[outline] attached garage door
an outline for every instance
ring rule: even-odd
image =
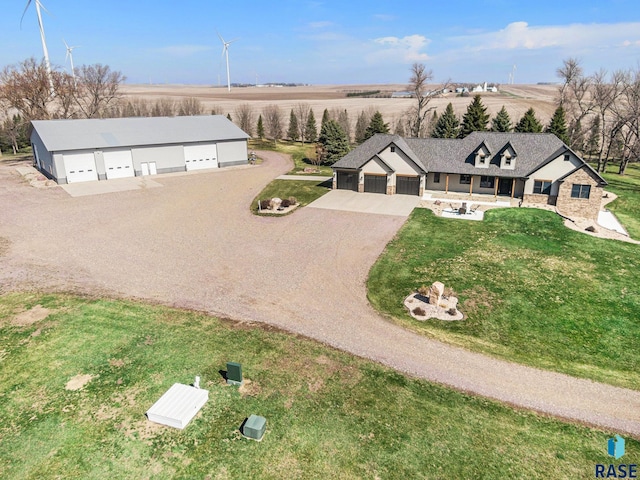
[[[419,195],[420,183],[420,178],[411,176],[397,176],[396,181],[396,194]]]
[[[94,155],[91,151],[91,153],[82,153],[64,154],[63,158],[64,162],[66,177],[68,183],[74,183],[88,181],[93,181],[98,179],[95,162]]]
[[[337,171],[337,188],[339,189],[357,191],[358,181],[358,173],[352,172],[343,172]]]
[[[104,151],[103,155],[105,166],[106,175],[107,179],[130,177],[135,176],[133,165],[131,150],[116,150],[112,151]]]
[[[187,171],[214,168],[218,168],[217,153],[217,148],[216,144],[209,144],[207,145],[199,145],[185,146],[184,148],[185,162]]]
[[[387,176],[377,175],[364,175],[364,192],[386,194],[387,188]]]

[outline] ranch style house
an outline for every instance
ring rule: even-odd
[[[399,194],[423,196],[425,191],[464,194],[480,194],[522,199],[524,204],[554,204],[558,212],[564,216],[597,219],[606,181],[578,155],[553,134],[537,133],[474,132],[461,139],[417,138],[404,138],[397,135],[376,134],[342,158],[333,165],[333,188],[392,195]]]
[[[32,121],[33,128],[30,138],[33,149],[35,165],[43,174],[61,184],[176,172],[215,168],[248,163],[247,140],[249,136],[224,116],[220,115],[194,116],[51,120]]]

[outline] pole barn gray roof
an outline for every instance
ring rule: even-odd
[[[204,115],[200,116],[150,117],[95,119],[49,120],[31,121],[34,128],[49,152],[73,150],[173,144],[180,144],[229,140],[249,139],[248,135],[223,115]]]

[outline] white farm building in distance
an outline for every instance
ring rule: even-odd
[[[220,115],[94,119],[52,120],[32,121],[33,129],[30,137],[33,148],[35,164],[40,171],[60,184],[100,180],[222,167],[248,163],[247,140],[249,136],[224,116]]]

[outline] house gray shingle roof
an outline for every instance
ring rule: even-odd
[[[445,173],[513,177],[525,177],[567,147],[553,134],[482,132],[474,132],[462,139],[412,138],[404,139],[397,135],[379,134],[375,135],[334,164],[335,168],[357,169],[362,167],[370,158],[386,148],[392,142],[427,171]],[[500,169],[500,155],[509,143],[517,154],[513,169]],[[475,158],[474,153],[483,142],[490,151],[489,164],[486,168],[475,167]]]
[[[44,120],[32,121],[33,126],[48,150],[52,152],[58,151],[139,146],[150,145],[180,144],[213,141],[247,139],[248,135],[224,116],[220,115],[204,115],[198,116],[163,117],[146,117],[99,119]]]

